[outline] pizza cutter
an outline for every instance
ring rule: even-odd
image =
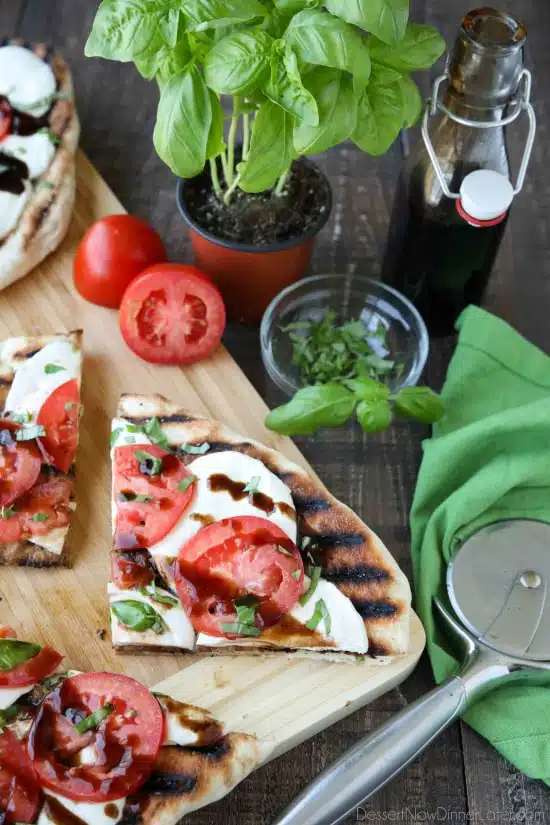
[[[500,521],[481,529],[461,545],[452,558],[447,570],[447,594],[451,609],[436,597],[435,608],[448,640],[462,656],[462,664],[458,673],[400,712],[379,728],[363,738],[315,779],[276,820],[272,825],[337,825],[400,772],[470,705],[488,692],[504,684],[529,682],[550,683],[550,524],[533,520],[516,519]]]

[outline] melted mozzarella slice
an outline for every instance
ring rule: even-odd
[[[188,705],[161,694],[155,694],[158,701],[162,708],[165,721],[165,735],[163,746],[175,745],[180,746],[204,746],[220,740],[224,734],[224,730],[220,723],[213,717],[211,713],[199,707]]]
[[[43,347],[17,369],[5,403],[5,410],[23,413],[29,413],[34,421],[40,409],[50,394],[60,386],[72,379],[80,380],[81,362],[81,353],[70,341],[62,339],[56,339]]]
[[[24,192],[19,195],[4,191],[0,191],[0,239],[4,238],[10,232],[15,228],[30,195],[31,187],[26,184]]]
[[[16,702],[21,696],[31,691],[36,683],[29,686],[13,688],[0,688],[0,710],[6,709]]]
[[[40,117],[48,111],[51,106],[57,85],[55,76],[49,65],[29,49],[14,45],[9,45],[0,48],[0,94],[5,95],[13,106],[36,117]]]
[[[126,797],[106,803],[99,803],[77,802],[69,799],[59,794],[48,791],[45,795],[45,802],[38,818],[37,825],[57,825],[61,821],[72,819],[62,815],[57,817],[59,804],[67,811],[89,825],[116,825],[122,817]],[[51,798],[52,804],[51,810],[48,802]]]
[[[363,620],[354,607],[350,599],[343,594],[335,585],[321,578],[314,593],[305,605],[295,604],[289,614],[298,624],[304,626],[304,634],[305,644],[285,641],[284,633],[278,631],[275,642],[269,635],[264,639],[260,636],[251,639],[245,637],[233,640],[198,633],[197,646],[214,647],[231,646],[256,647],[263,644],[279,647],[298,647],[305,650],[329,650],[362,654],[368,651],[368,639]],[[328,645],[308,645],[306,624],[314,615],[317,603],[322,598],[330,617],[330,633],[323,619],[316,626],[315,633],[328,643]]]
[[[180,548],[210,520],[216,521],[235,516],[254,516],[268,519],[278,526],[296,543],[297,536],[296,515],[290,491],[286,485],[260,461],[235,451],[226,451],[215,453],[208,453],[196,459],[188,465],[189,471],[197,477],[192,503],[166,537],[149,549],[153,556],[177,557]],[[231,487],[236,483],[245,485],[255,479],[260,501],[266,508],[255,504],[253,495],[246,493],[234,498]]]
[[[111,605],[117,602],[130,600],[137,601],[147,604],[161,616],[168,629],[162,633],[156,633],[152,630],[140,631],[131,630],[121,624],[111,610],[111,629],[113,645],[148,645],[183,648],[189,650],[194,650],[195,632],[189,618],[179,603],[175,606],[155,601],[134,589],[124,590],[118,588],[112,583],[108,583],[109,600]],[[159,594],[173,599],[174,595],[169,591],[157,588]]]
[[[56,148],[52,141],[47,133],[38,131],[34,134],[29,136],[9,135],[3,140],[1,145],[2,151],[17,158],[25,163],[28,167],[30,179],[34,179],[40,176],[50,165],[56,152]]]

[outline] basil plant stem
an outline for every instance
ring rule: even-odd
[[[216,159],[209,159],[211,178],[214,190],[218,198],[221,198],[222,192],[218,174],[217,163]]]
[[[233,105],[233,114],[228,135],[227,149],[228,155],[228,170],[226,182],[229,190],[226,194],[225,203],[229,202],[228,194],[232,187],[235,175],[235,144],[240,113],[241,103],[241,98],[235,95]]]
[[[290,172],[290,167],[288,167],[281,175],[279,178],[274,191],[276,196],[281,197]]]

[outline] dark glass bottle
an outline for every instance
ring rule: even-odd
[[[452,334],[456,317],[467,304],[481,302],[506,225],[508,203],[499,222],[480,220],[481,225],[472,225],[457,211],[457,200],[446,196],[424,142],[422,139],[409,157],[399,182],[383,269],[383,278],[405,294],[417,307],[423,316],[432,335]],[[434,116],[428,119],[429,133],[439,166],[449,190],[457,194],[466,176],[476,169],[490,169],[510,179],[510,168],[502,120],[519,108],[517,96],[526,79],[523,64],[524,27],[517,19],[493,9],[474,10],[465,16],[447,64],[447,77],[442,85],[441,105]],[[493,128],[467,125],[462,121],[497,124]]]

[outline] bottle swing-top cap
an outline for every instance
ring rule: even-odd
[[[496,225],[505,219],[506,215],[514,196],[514,188],[507,177],[495,171],[487,169],[480,169],[470,173],[464,178],[460,187],[460,196],[456,201],[456,208],[461,217],[469,223],[476,226],[484,227]]]

